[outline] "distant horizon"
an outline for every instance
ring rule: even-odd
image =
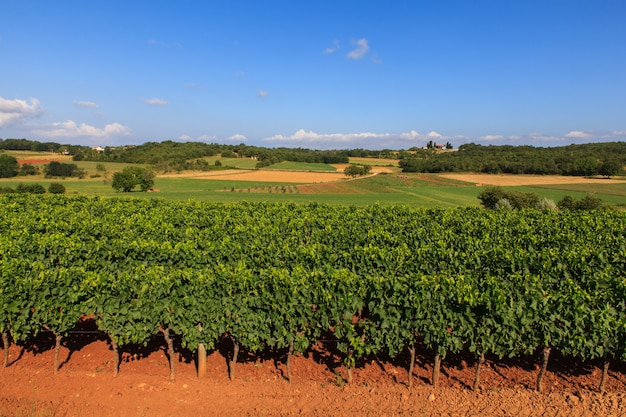
[[[405,149],[422,146],[431,140],[458,148],[465,143],[545,147],[626,140],[626,2],[619,0],[529,0],[521,3],[492,0],[436,2],[415,1],[361,2],[350,0],[308,3],[279,0],[260,2],[241,0],[220,4],[190,0],[178,3],[116,0],[93,4],[70,0],[59,3],[34,0],[4,4],[4,20],[0,33],[0,137],[89,146],[123,146],[170,140],[255,146],[320,149]]]
[[[280,148],[293,149],[299,148],[314,151],[346,151],[362,149],[369,151],[380,151],[384,150],[397,151],[405,151],[416,148],[421,149],[427,149],[427,143],[420,146],[413,146],[406,148],[364,148],[360,147],[350,148],[327,148],[323,149],[300,146],[289,147],[287,146],[270,146],[241,143],[233,144],[235,143],[205,142],[189,140],[173,140],[167,139],[160,141],[149,141],[137,144],[131,143],[126,143],[114,145],[104,144],[92,145],[94,144],[78,144],[56,141],[40,141],[27,138],[0,138],[0,141],[9,140],[27,140],[32,142],[47,143],[55,143],[61,146],[85,146],[93,149],[100,148],[107,148],[136,147],[145,145],[149,143],[161,143],[165,142],[188,143],[199,143],[208,145],[229,146],[249,146],[263,148],[276,149]],[[624,143],[624,140],[611,141],[583,142],[558,144],[551,146],[539,146],[532,144],[491,144],[493,143],[484,144],[473,142],[464,143],[451,149],[439,149],[442,150],[458,150],[460,146],[472,144],[483,146],[530,146],[536,148],[555,148],[576,145],[588,145],[606,143]]]

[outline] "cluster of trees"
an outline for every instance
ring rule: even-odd
[[[567,195],[557,203],[548,199],[540,199],[537,193],[529,192],[523,192],[515,190],[506,190],[497,186],[490,186],[477,195],[483,207],[494,210],[505,209],[509,210],[514,209],[518,209],[535,208],[545,210],[595,210],[603,207],[603,203],[601,199],[589,194],[580,200],[576,200],[571,196]]]
[[[153,188],[155,175],[153,171],[149,169],[133,166],[122,169],[124,171],[113,173],[112,186],[116,191],[131,192],[135,187],[139,186],[140,190],[145,192]]]
[[[16,188],[6,187],[0,187],[0,194],[11,194],[15,193],[22,194],[43,194],[47,191],[43,185],[37,183],[31,184],[27,184],[19,183]],[[51,183],[48,188],[48,193],[55,194],[64,194],[66,191],[65,187],[59,183]]]
[[[347,176],[353,177],[367,175],[371,172],[371,166],[367,165],[363,165],[351,164],[344,169],[344,174]]]
[[[64,163],[56,161],[52,161],[44,166],[44,173],[46,178],[55,177],[60,177],[64,178],[69,177],[77,177],[81,179],[85,177],[85,173],[84,169],[80,169],[76,164],[72,163]]]
[[[165,141],[161,142],[149,142],[139,146],[125,147],[106,147],[103,151],[99,152],[90,148],[82,149],[72,157],[76,160],[109,161],[132,163],[150,164],[160,171],[177,171],[191,169],[203,170],[216,169],[202,162],[202,158],[213,156],[220,154],[225,158],[249,158],[258,160],[258,167],[262,167],[285,161],[317,163],[347,163],[349,156],[347,151],[322,151],[299,148],[295,149],[285,148],[269,148],[250,146],[244,144],[232,145],[209,144],[198,142],[184,142]]]
[[[405,153],[400,154],[400,166],[404,172],[470,172],[553,175],[591,176],[600,175],[608,177],[623,174],[623,168],[626,164],[626,142],[609,142],[546,148],[527,146],[484,146],[471,143],[460,146],[457,152],[447,152],[443,153],[430,150],[417,150],[411,154]]]
[[[0,178],[11,178],[17,176],[37,175],[40,172],[37,166],[30,164],[22,164],[21,167],[15,157],[8,155],[4,154],[0,156]]]

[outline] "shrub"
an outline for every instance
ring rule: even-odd
[[[556,203],[552,200],[547,198],[542,198],[537,204],[536,208],[543,211],[558,211],[558,208]]]
[[[46,193],[45,192],[45,188],[40,184],[30,184],[26,185],[22,183],[19,183],[15,190],[18,193],[42,194]]]
[[[63,184],[57,183],[51,183],[49,187],[48,188],[48,192],[52,194],[65,194],[66,190],[66,189]]]

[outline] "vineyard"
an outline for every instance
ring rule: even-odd
[[[156,335],[162,335],[169,349],[170,377],[174,379],[174,339],[197,354],[198,374],[203,375],[206,355],[221,340],[231,340],[229,374],[234,379],[239,351],[260,352],[269,349],[286,351],[287,379],[291,379],[291,357],[306,350],[322,338],[334,340],[348,373],[366,356],[380,353],[393,357],[407,351],[411,357],[408,373],[410,386],[416,347],[430,349],[434,361],[432,384],[438,385],[440,363],[449,354],[469,352],[477,357],[475,387],[480,383],[480,370],[486,354],[501,358],[540,353],[543,358],[536,385],[540,392],[551,351],[585,360],[602,359],[605,365],[599,388],[602,392],[610,362],[626,360],[626,214],[612,211],[581,212],[489,211],[475,208],[455,209],[419,209],[375,206],[361,207],[256,203],[217,204],[202,202],[21,195],[0,197],[0,323],[6,363],[9,343],[24,343],[44,330],[55,335],[57,353],[62,342],[84,317],[93,317],[99,329],[110,337],[115,373],[119,370],[120,348],[149,342]],[[53,367],[60,366],[57,354]]]

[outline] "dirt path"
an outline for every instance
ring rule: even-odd
[[[167,360],[162,350],[136,354],[124,353],[119,377],[113,378],[111,352],[105,340],[95,340],[82,346],[69,342],[76,350],[71,352],[63,346],[60,357],[66,359],[57,375],[52,370],[54,349],[22,352],[15,345],[10,348],[10,366],[0,370],[0,416],[246,416],[390,416],[394,415],[439,416],[617,416],[626,414],[626,377],[622,371],[611,371],[605,395],[594,391],[599,379],[599,368],[576,365],[568,370],[557,370],[565,364],[557,361],[545,381],[546,393],[540,394],[532,389],[537,374],[535,368],[488,361],[482,374],[483,381],[479,393],[467,388],[474,378],[474,368],[457,359],[451,358],[444,363],[441,385],[436,391],[429,384],[431,368],[427,360],[419,358],[414,374],[414,386],[410,391],[406,386],[407,374],[403,366],[373,359],[355,369],[353,384],[345,384],[345,369],[322,352],[312,352],[294,358],[293,383],[284,379],[285,367],[281,359],[246,357],[237,365],[235,379],[229,382],[225,357],[218,351],[210,355],[208,361],[208,375],[201,380],[197,378],[192,358],[175,355],[176,380],[169,381]]]

